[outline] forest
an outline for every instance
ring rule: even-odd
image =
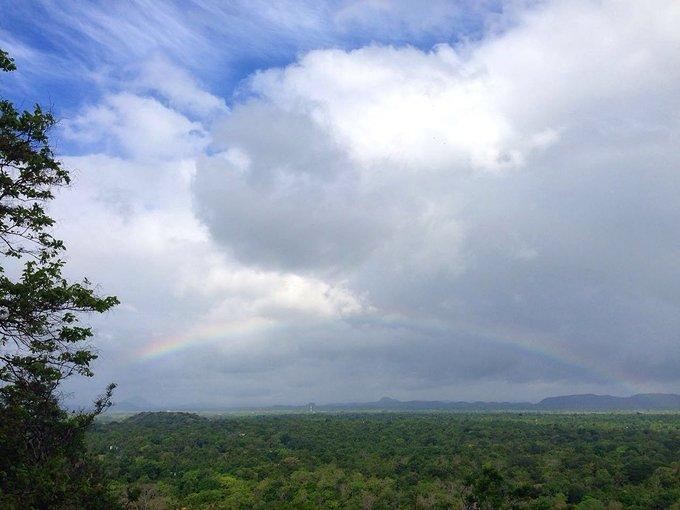
[[[379,509],[383,508],[540,509],[680,509],[680,416],[676,414],[399,413],[304,414],[207,417],[189,413],[154,413],[148,412],[113,421],[98,421],[88,437],[88,446],[112,480],[111,495],[129,509],[336,508]]]

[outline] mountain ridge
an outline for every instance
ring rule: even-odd
[[[549,411],[585,411],[592,412],[615,411],[680,411],[680,395],[671,393],[642,393],[624,397],[588,393],[547,397],[535,403],[524,402],[414,400],[404,401],[385,396],[374,402],[353,402],[322,404],[254,406],[228,407],[193,405],[169,406],[149,406],[141,410],[137,404],[128,409],[125,402],[114,407],[113,411],[153,411],[171,408],[176,411],[200,410],[209,411],[272,411],[287,412],[376,411]]]

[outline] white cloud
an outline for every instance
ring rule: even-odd
[[[677,2],[664,0],[651,4],[641,5],[638,1],[598,2],[580,0],[550,2],[526,13],[517,27],[480,45],[475,51],[472,60],[474,67],[487,75],[492,84],[498,107],[528,128],[557,122],[569,123],[595,113],[600,115],[630,113],[632,118],[639,118],[641,114],[635,103],[669,102],[677,107],[675,90],[680,74],[676,66],[680,36],[673,25],[680,16],[680,7]]]
[[[184,69],[177,66],[161,56],[157,56],[143,63],[140,67],[140,75],[137,82],[142,91],[150,90],[160,93],[168,100],[171,107],[202,119],[226,113],[228,110],[223,100],[204,90],[192,75]]]
[[[476,74],[448,45],[442,45],[427,53],[413,48],[368,47],[353,51],[329,50],[311,52],[294,65],[281,70],[272,70],[260,73],[252,79],[252,89],[287,111],[307,114],[346,146],[350,155],[362,164],[378,163],[384,160],[418,166],[467,165],[489,169],[499,169],[518,163],[522,147],[513,143],[513,127],[509,119],[496,107],[492,85],[483,74]]]
[[[106,96],[101,104],[86,108],[81,114],[65,123],[66,135],[78,142],[104,148],[111,152],[122,152],[126,157],[144,160],[168,160],[195,155],[207,146],[209,138],[202,124],[190,120],[178,112],[162,104],[156,99],[123,92]]]
[[[317,318],[331,317],[338,318],[366,312],[371,309],[341,283],[331,284],[320,279],[292,274],[260,271],[237,265],[224,264],[213,266],[203,279],[193,281],[190,285],[194,292],[205,293],[220,299],[227,297],[228,306],[219,305],[235,312],[284,321],[291,320],[291,314],[301,316],[305,315]]]

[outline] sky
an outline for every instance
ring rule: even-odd
[[[73,176],[72,187],[60,191],[50,210],[67,245],[67,274],[75,280],[87,276],[103,294],[116,294],[123,304],[103,316],[85,318],[94,326],[95,379],[72,379],[64,391],[77,402],[85,402],[115,380],[117,401],[197,408],[376,400],[384,396],[405,399],[536,401],[548,396],[575,393],[680,392],[680,30],[680,3],[673,0],[433,1],[425,3],[398,0],[102,2],[0,0],[0,46],[16,58],[17,72],[0,77],[0,93],[22,106],[49,105],[60,120],[51,136],[58,155]]]

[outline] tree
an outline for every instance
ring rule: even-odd
[[[491,465],[484,465],[480,471],[475,473],[466,480],[466,485],[468,490],[465,499],[465,508],[477,510],[490,510],[503,508],[507,508],[507,496],[508,490],[507,483],[502,475],[496,468]]]
[[[54,189],[70,183],[68,170],[57,160],[49,142],[48,133],[55,123],[54,117],[36,105],[32,111],[18,111],[9,100],[0,99],[0,250],[2,257],[0,268],[0,505],[4,508],[64,508],[105,506],[102,484],[96,480],[96,469],[86,458],[83,433],[96,415],[108,408],[114,384],[109,386],[90,412],[72,413],[61,408],[58,391],[60,384],[71,375],[93,376],[90,366],[96,355],[86,342],[93,335],[91,328],[80,324],[79,317],[86,312],[104,312],[119,303],[115,297],[98,297],[88,279],[78,283],[69,282],[62,274],[64,243],[51,235],[54,222],[46,210],[46,204],[54,198]],[[0,69],[5,72],[15,71],[15,64],[5,51],[0,50]]]

